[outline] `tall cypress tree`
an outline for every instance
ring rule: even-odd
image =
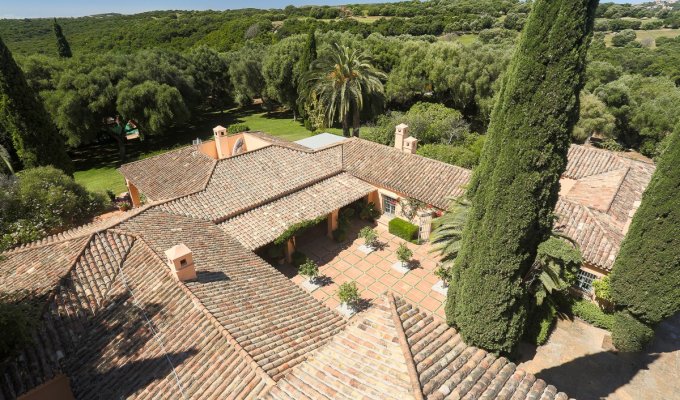
[[[492,113],[487,139],[479,165],[475,170],[468,191],[472,206],[465,229],[461,249],[453,269],[446,307],[447,321],[457,327],[467,343],[497,352],[511,352],[524,332],[528,294],[524,279],[535,258],[538,245],[549,237],[553,221],[552,213],[558,197],[560,175],[565,169],[571,131],[578,118],[578,97],[583,84],[586,53],[591,36],[597,0],[536,0],[502,83],[497,102]]]
[[[642,323],[651,327],[680,311],[680,198],[679,194],[680,188],[680,123],[673,132],[667,149],[661,157],[651,181],[643,196],[641,204],[634,217],[614,265],[611,276],[612,297],[617,306],[624,308],[629,317],[618,316],[621,323],[615,325],[613,335],[614,343],[618,348],[630,350],[639,350],[650,337],[645,330],[635,326]],[[631,344],[637,344],[638,348],[634,348]],[[641,335],[647,338],[635,338]]]
[[[308,35],[304,50],[300,60],[300,69],[302,74],[303,74],[310,70],[312,64],[317,57],[316,41],[314,29]]]
[[[59,57],[68,58],[72,57],[72,53],[69,44],[62,31],[61,26],[57,22],[56,17],[53,23],[53,27],[57,42],[57,50]]]
[[[39,97],[31,90],[21,70],[16,63],[8,49],[0,37],[0,129],[7,133],[19,159],[25,168],[30,168],[45,165],[52,165],[70,174],[74,170],[71,161],[66,153],[64,141],[51,119]]]

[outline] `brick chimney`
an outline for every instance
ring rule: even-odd
[[[172,270],[173,273],[178,280],[182,282],[193,280],[197,277],[193,260],[192,252],[187,246],[182,243],[171,248],[165,251],[166,256],[168,259],[168,264]]]
[[[404,141],[404,139],[408,137],[409,135],[408,131],[409,129],[408,125],[402,123],[398,125],[397,124],[395,131],[395,146],[398,150],[403,151]]]
[[[230,155],[230,151],[228,143],[227,129],[220,125],[213,128],[215,143],[218,159],[222,159],[227,157]]]
[[[405,153],[415,154],[417,149],[418,139],[410,136],[403,140],[405,141],[404,142],[402,151]]]

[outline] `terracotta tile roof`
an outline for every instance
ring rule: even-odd
[[[312,149],[298,143],[283,139],[281,137],[272,135],[261,131],[247,131],[246,134],[251,135],[266,141],[274,145],[289,148],[295,150],[308,152],[312,152]]]
[[[197,281],[185,283],[190,291],[265,371],[275,380],[280,379],[287,370],[302,361],[309,352],[321,346],[340,330],[344,324],[343,319],[305,292],[270,265],[223,232],[211,222],[151,210],[120,225],[120,229],[140,234],[158,255],[162,255],[165,250],[179,243],[185,243],[192,251],[198,277]]]
[[[222,160],[218,163],[205,190],[186,197],[169,202],[159,207],[162,211],[220,222],[228,218],[298,190],[341,172],[341,148],[337,147],[313,153],[307,153],[277,146],[269,146],[260,149]]]
[[[33,343],[21,351],[19,355],[0,367],[0,398],[13,398],[51,379],[62,370],[62,360],[79,346],[80,338],[88,329],[88,318],[100,310],[120,264],[128,252],[132,242],[129,237],[110,233],[100,233],[88,238],[28,249],[17,252],[5,253],[5,260],[0,262],[2,292],[17,290],[28,290],[33,294],[23,300],[47,305],[42,313],[39,326],[33,335]]]
[[[377,300],[375,305],[342,332],[334,337],[332,341],[294,369],[274,386],[264,398],[271,399],[350,399],[363,398],[380,399],[384,398],[407,399],[422,398],[433,399],[456,398],[487,399],[567,399],[566,395],[532,375],[517,369],[515,364],[482,350],[465,344],[455,330],[432,316],[419,310],[401,299],[388,294]]]
[[[289,195],[239,215],[220,224],[221,228],[231,236],[238,240],[244,247],[253,250],[272,242],[289,227],[297,223],[325,216],[333,211],[353,202],[374,191],[374,187],[346,173],[342,173],[327,179]]]
[[[456,197],[464,194],[464,187],[469,181],[471,174],[469,170],[413,154],[407,154],[390,147],[356,138],[343,142],[343,164],[346,171],[370,183],[375,184],[435,206],[441,209],[446,209],[449,202],[448,197]]]
[[[71,380],[76,398],[135,398],[146,399],[169,398],[224,398],[227,394],[235,398],[254,398],[274,383],[252,360],[242,355],[237,346],[232,345],[211,320],[195,303],[190,293],[173,279],[168,268],[143,242],[138,240],[132,248],[110,291],[106,307],[90,321],[88,331],[79,350],[66,361],[66,369]]]
[[[217,161],[197,150],[197,146],[188,146],[152,157],[122,165],[119,170],[124,177],[129,180],[148,198],[156,201],[175,198],[193,193],[204,188]]]
[[[611,270],[627,228],[627,224],[632,218],[655,169],[653,164],[628,158],[613,152],[579,145],[572,145],[568,153],[569,159],[567,169],[563,175],[560,197],[555,209],[558,218],[555,227],[569,236],[578,243],[583,257],[588,263],[606,270]]]

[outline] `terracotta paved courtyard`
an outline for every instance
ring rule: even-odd
[[[436,255],[429,253],[431,247],[429,243],[418,245],[407,243],[413,254],[411,270],[404,275],[391,268],[397,260],[395,253],[396,249],[403,240],[387,232],[387,228],[379,224],[375,227],[379,235],[378,241],[382,244],[381,248],[367,255],[357,249],[364,243],[363,239],[357,239],[358,230],[365,225],[355,221],[345,243],[337,243],[325,236],[325,225],[312,229],[297,239],[298,249],[319,265],[320,275],[327,277],[327,284],[313,291],[312,295],[334,310],[340,304],[337,295],[338,288],[342,283],[354,280],[357,284],[362,299],[369,303],[387,290],[404,297],[410,302],[444,319],[444,306],[445,296],[433,290],[432,286],[439,280],[432,272],[437,267]],[[302,286],[303,278],[289,267],[279,268],[296,283]]]

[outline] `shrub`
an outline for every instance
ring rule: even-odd
[[[604,276],[603,278],[597,279],[592,282],[592,285],[594,289],[595,296],[600,299],[612,302],[610,284],[610,280],[609,276]]]
[[[292,255],[292,263],[295,267],[299,267],[300,266],[308,260],[307,256],[303,253],[298,251],[295,251]]]
[[[634,352],[641,351],[652,339],[654,335],[653,329],[637,319],[627,312],[623,311],[615,314],[612,329],[612,338],[614,345],[618,350],[626,352]]]
[[[39,318],[38,313],[38,308],[27,301],[20,302],[16,302],[9,299],[0,299],[0,332],[3,332],[0,336],[0,362],[13,355],[24,346],[32,342],[31,334],[36,325]]]
[[[622,31],[615,34],[612,38],[612,45],[616,47],[622,47],[636,40],[636,34],[634,30],[630,29],[626,29]]]
[[[130,203],[126,201],[122,201],[124,202],[120,202],[118,205],[119,210],[123,211],[127,211],[131,209],[132,207]]]
[[[235,133],[239,133],[247,131],[251,130],[250,129],[248,125],[241,123],[237,123],[229,126],[227,129],[228,132],[233,134]]]
[[[452,275],[450,269],[451,268],[447,268],[440,264],[434,271],[434,275],[441,279],[444,283],[446,287],[450,282]]]
[[[614,315],[606,313],[599,308],[599,306],[586,299],[577,299],[571,305],[571,313],[575,316],[597,327],[611,331],[614,319]]]
[[[361,203],[361,211],[360,209],[359,217],[364,220],[373,221],[380,217],[380,211],[376,209],[375,203],[371,202]]]
[[[332,232],[333,239],[337,242],[343,242],[347,240],[347,233],[345,228],[338,227],[337,229]]]
[[[42,236],[56,233],[76,226],[86,221],[103,210],[108,202],[105,195],[89,192],[70,177],[59,170],[52,167],[40,167],[22,171],[16,175],[16,179],[2,178],[0,200],[0,232],[4,233],[0,239],[8,247],[35,240]]]
[[[541,307],[536,308],[534,312],[529,319],[527,327],[524,336],[527,341],[538,346],[546,343],[556,322],[557,310],[553,304],[549,303],[544,303]]]
[[[303,276],[311,280],[311,279],[316,278],[319,274],[319,269],[317,264],[312,260],[308,259],[298,267],[298,273]]]
[[[405,240],[410,241],[416,238],[419,228],[415,225],[409,222],[399,218],[394,218],[389,221],[388,227],[389,233],[399,237]]]
[[[346,282],[340,285],[338,292],[338,297],[341,303],[344,303],[350,306],[353,306],[357,304],[360,298],[359,293],[356,283],[357,282],[352,281]]]
[[[377,240],[377,232],[373,229],[369,227],[363,227],[359,232],[358,236],[359,238],[363,238],[365,241],[365,245],[369,247],[373,247],[375,244]]]
[[[405,264],[409,262],[410,261],[413,254],[413,252],[409,249],[405,243],[401,243],[398,248],[397,247],[396,253],[398,260]]]
[[[274,240],[273,244],[282,244],[287,242],[290,238],[303,232],[309,228],[314,226],[327,217],[320,217],[315,219],[309,220],[305,220],[298,223],[294,224],[289,227],[278,237]]]

